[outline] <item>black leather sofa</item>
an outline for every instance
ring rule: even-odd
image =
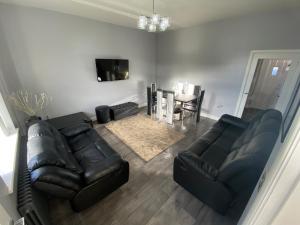
[[[225,214],[228,209],[236,206],[240,207],[246,204],[262,172],[277,139],[281,125],[282,117],[280,112],[272,109],[260,112],[252,121],[246,122],[239,118],[228,115],[224,115],[199,139],[185,151],[178,154],[174,161],[174,180],[183,187],[194,195],[199,199],[221,214]]]
[[[55,197],[69,199],[74,210],[79,211],[87,208],[119,187],[128,181],[129,173],[129,163],[125,161],[108,145],[104,139],[99,136],[95,130],[91,128],[89,124],[85,123],[75,125],[72,127],[64,128],[59,131],[50,124],[45,121],[38,121],[29,127],[28,131],[27,152],[27,163],[30,174],[32,186],[36,189]]]

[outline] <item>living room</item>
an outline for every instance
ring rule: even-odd
[[[1,189],[9,190],[0,195],[2,225],[25,217],[26,224],[206,224],[296,224],[298,215],[288,216],[296,206],[289,208],[292,194],[297,195],[297,174],[293,175],[290,171],[276,170],[286,159],[282,152],[292,155],[287,168],[295,166],[292,161],[298,152],[290,152],[297,140],[299,121],[298,82],[300,55],[300,32],[298,28],[300,20],[300,2],[291,0],[243,1],[232,0],[223,3],[214,1],[152,0],[137,1],[73,0],[67,1],[39,0],[0,0],[0,45],[1,137],[18,132],[18,145],[9,143],[10,148],[15,148],[14,164],[6,163],[3,171],[11,169],[12,176],[8,186],[3,180],[1,167]],[[66,195],[62,198],[44,186],[35,185],[32,176],[29,187],[41,194],[49,206],[49,215],[39,212],[40,203],[36,205],[39,223],[28,221],[20,210],[20,192],[17,192],[21,177],[15,174],[20,167],[18,158],[30,143],[30,132],[30,125],[41,124],[47,120],[66,136],[72,149],[72,142],[68,135],[73,132],[61,129],[77,125],[74,119],[66,116],[83,111],[84,117],[78,117],[87,126],[76,129],[89,134],[96,130],[98,136],[94,142],[99,142],[118,153],[123,161],[118,161],[124,168],[121,178],[107,193],[97,186],[97,193],[77,195],[78,199],[70,201]],[[271,78],[287,77],[272,86],[277,93],[276,104],[270,98],[264,102],[270,103],[259,109],[275,108],[283,118],[272,129],[275,135],[271,142],[262,144],[272,151],[266,158],[269,166],[259,169],[245,200],[229,210],[233,200],[226,200],[226,191],[208,185],[208,190],[201,190],[209,180],[197,180],[199,176],[192,177],[193,185],[189,180],[177,178],[185,177],[184,172],[174,169],[183,167],[174,158],[189,157],[180,154],[196,143],[199,150],[208,144],[206,132],[225,133],[219,144],[229,149],[249,125],[244,110],[251,104],[248,93],[259,89],[251,88],[256,82],[258,67],[264,65],[271,70]],[[31,115],[39,117],[35,122],[29,121],[30,115],[25,113],[15,104],[20,96],[38,98],[45,102],[40,111]],[[114,77],[106,81],[99,69],[107,59],[124,63],[128,73],[121,79]],[[289,171],[287,186],[280,202],[272,204],[265,199],[270,190],[280,190],[280,184],[270,186],[274,178]],[[139,24],[156,12],[169,20],[166,27],[157,27],[157,32],[147,32],[150,27]],[[224,123],[237,123],[239,128],[233,131],[215,130],[217,121]],[[87,195],[94,196],[98,200],[81,211]],[[197,109],[192,113],[183,108],[194,100]],[[9,154],[1,149],[2,166]],[[234,139],[225,136],[226,132],[235,133]],[[259,192],[255,193],[262,179],[264,184]],[[186,103],[181,97],[192,97]],[[200,90],[205,90],[201,101]],[[85,187],[80,183],[80,194]],[[262,99],[263,95],[257,93],[258,99]],[[132,102],[131,107],[122,104]],[[223,158],[216,152],[215,158]],[[276,68],[285,68],[277,73]],[[268,86],[257,86],[262,90]],[[173,113],[178,109],[180,116]],[[204,138],[206,143],[199,143]],[[200,87],[196,95],[196,87]]]

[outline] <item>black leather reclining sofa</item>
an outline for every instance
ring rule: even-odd
[[[174,180],[183,187],[194,195],[199,199],[221,214],[225,214],[227,210],[235,204],[243,205],[237,201],[244,201],[245,206],[262,172],[277,139],[281,125],[282,117],[280,112],[275,110],[266,110],[259,113],[251,122],[246,122],[239,118],[228,115],[224,115],[204,135],[185,151],[178,154],[174,161]]]
[[[129,173],[129,166],[128,162],[123,160],[97,133],[90,125],[86,123],[78,124],[72,127],[66,128],[59,131],[45,121],[38,121],[29,127],[28,131],[27,154],[27,163],[31,178],[31,183],[33,187],[49,195],[70,200],[72,206],[75,211],[80,211],[90,206],[116,189],[128,181]]]

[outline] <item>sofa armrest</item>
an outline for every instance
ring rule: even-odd
[[[31,183],[35,188],[47,193],[53,196],[65,198],[70,199],[80,190],[82,185],[82,181],[81,176],[67,169],[62,168],[53,166],[44,166],[30,172],[31,179]]]
[[[218,174],[218,170],[214,167],[209,164],[205,161],[200,158],[195,154],[189,151],[186,151],[181,153],[177,156],[179,160],[181,160],[186,163],[186,165],[190,167],[197,172],[201,174],[207,178],[211,180],[215,180]]]
[[[70,127],[64,128],[61,130],[60,131],[64,136],[68,137],[75,136],[88,130],[92,128],[91,127],[90,124],[86,123],[80,123]]]
[[[225,114],[220,118],[220,122],[221,121],[225,123],[239,127],[244,129],[248,127],[249,123],[245,121],[240,118],[226,114]]]

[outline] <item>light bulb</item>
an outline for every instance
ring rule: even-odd
[[[148,30],[150,32],[156,32],[156,25],[151,23],[150,25],[149,23]]]
[[[139,16],[138,24],[138,28],[143,30],[146,29],[147,23],[148,25],[148,20],[146,16]]]
[[[160,26],[161,25],[164,27],[168,28],[170,26],[170,22],[168,17],[162,17],[160,22]]]
[[[158,25],[160,21],[160,15],[158,14],[153,14],[151,18],[151,23],[155,25]]]

